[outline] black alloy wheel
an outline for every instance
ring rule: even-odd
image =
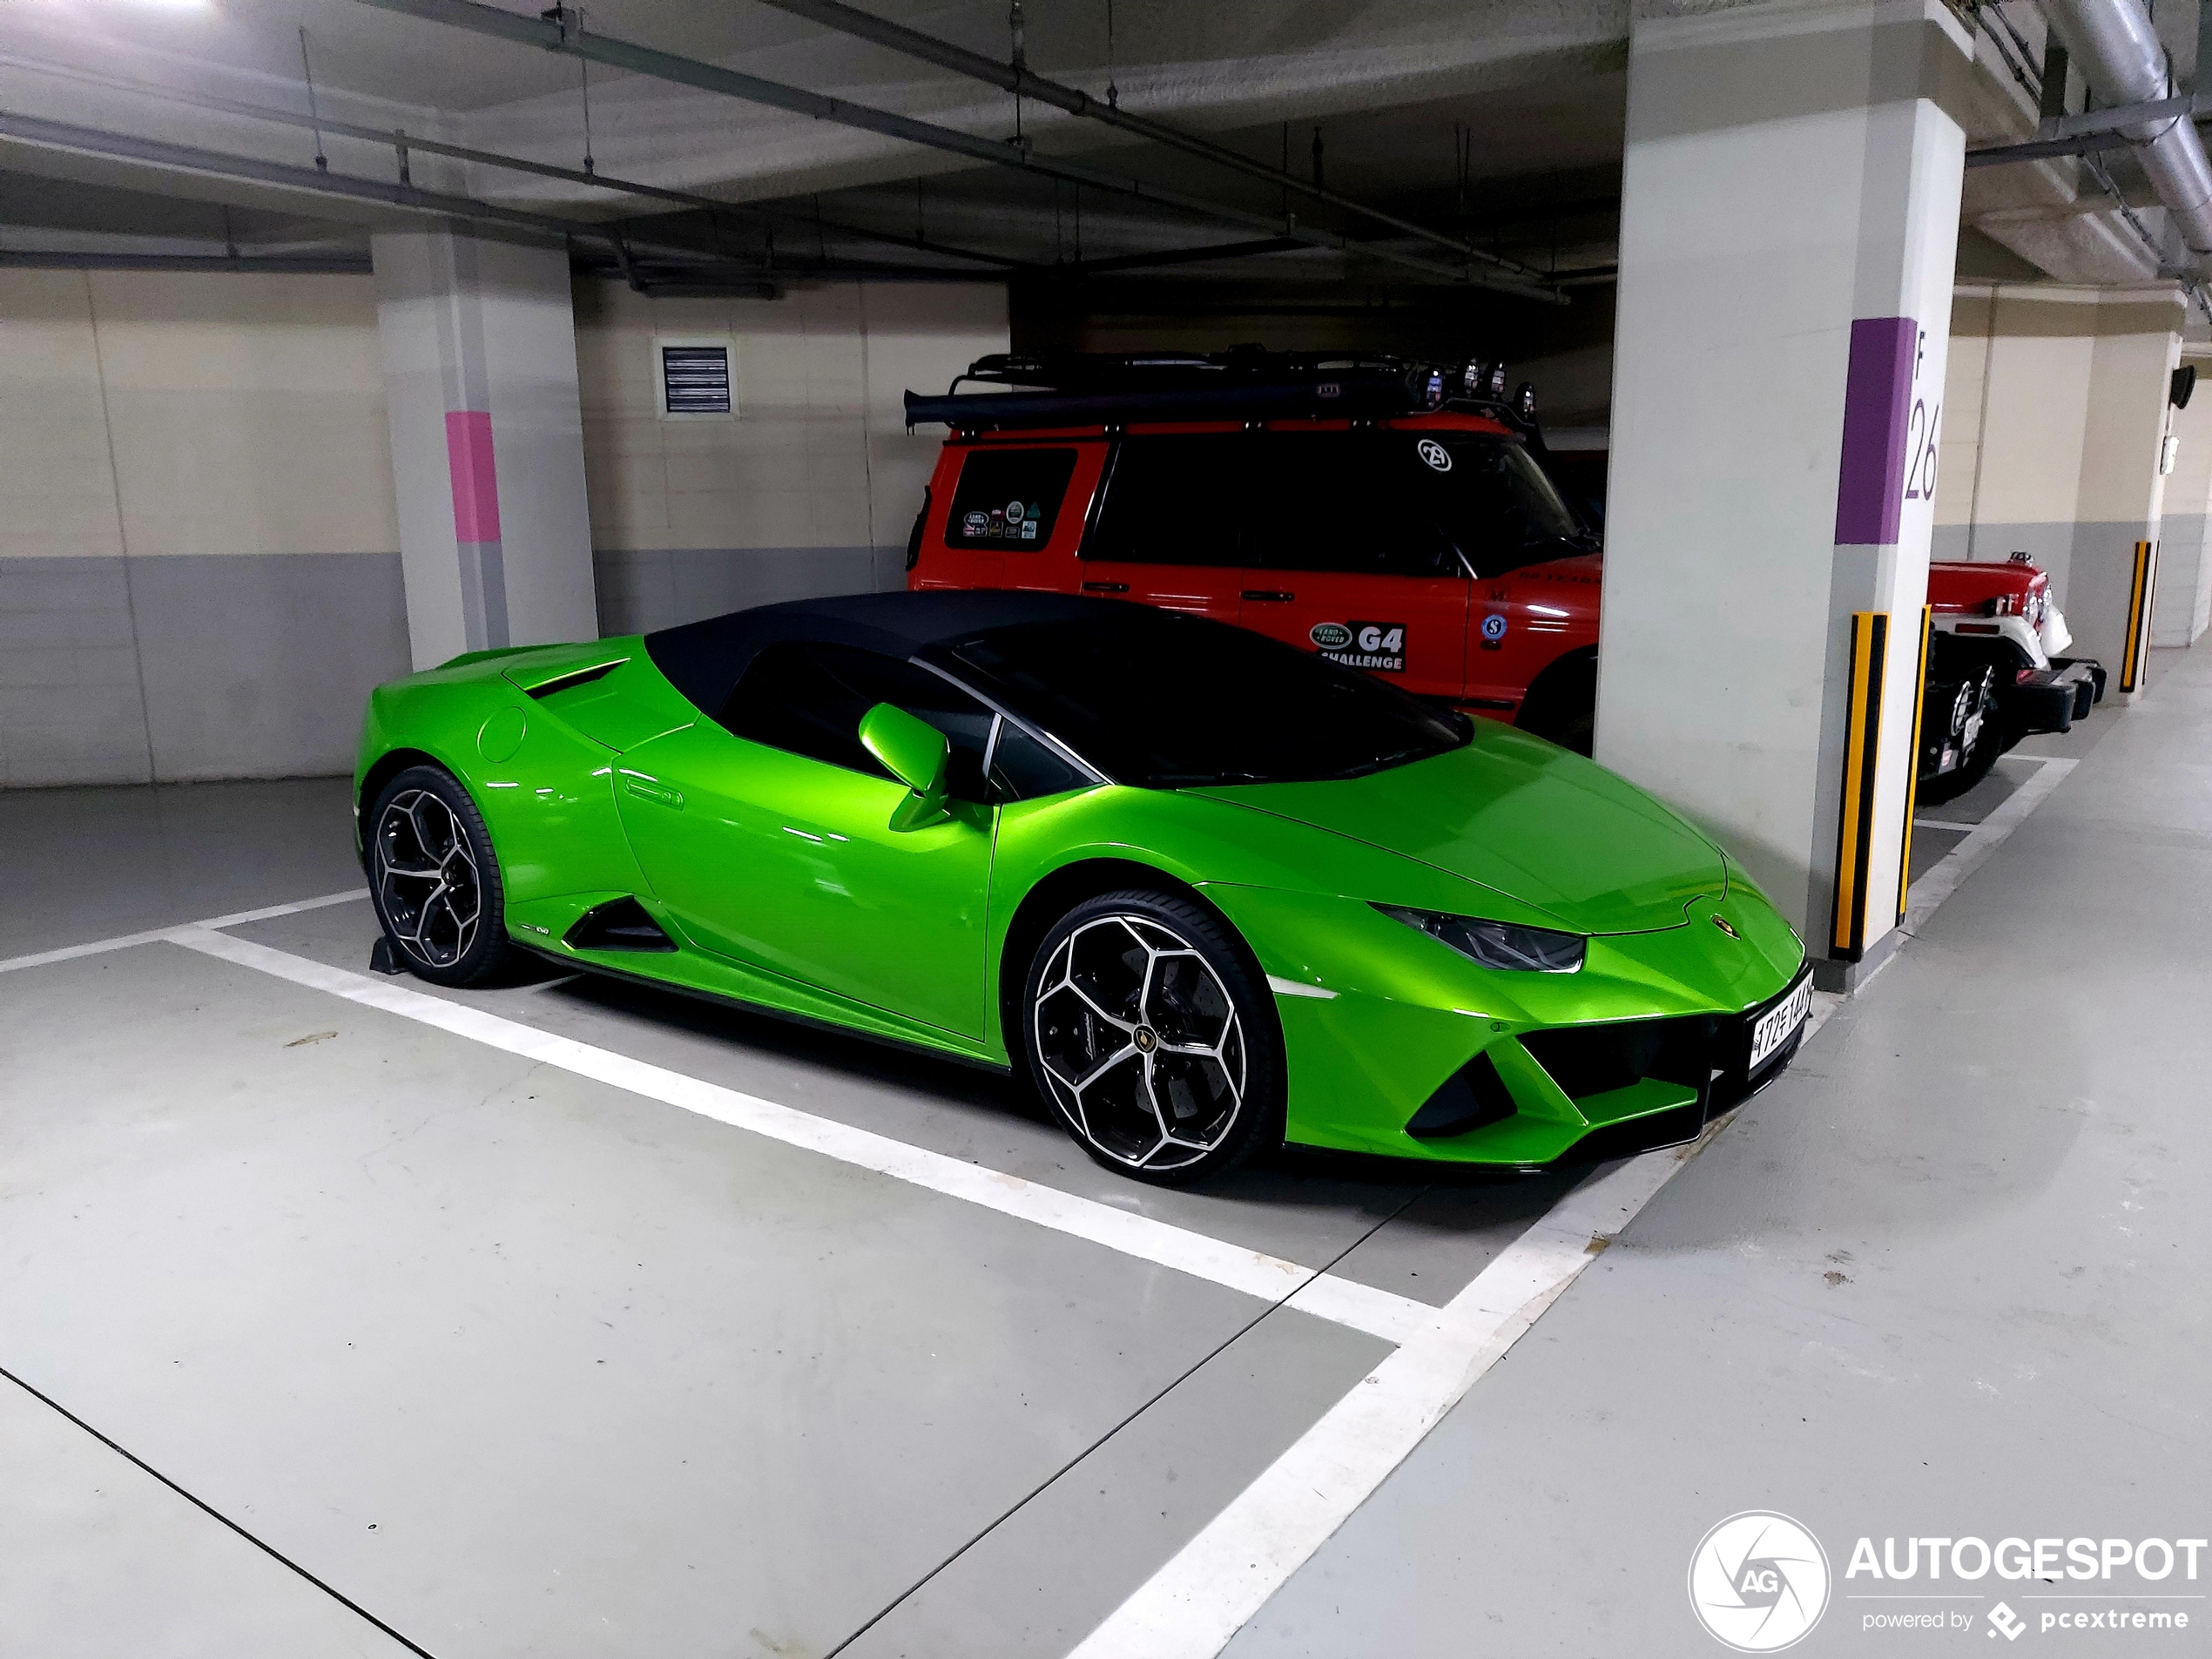
[[[438,767],[419,766],[404,770],[385,785],[368,818],[368,846],[371,894],[381,923],[400,959],[416,975],[435,983],[457,987],[481,981],[502,967],[509,953],[503,919],[503,889],[495,854],[481,814],[460,782]]]
[[[1264,980],[1218,920],[1187,899],[1133,889],[1102,895],[1071,909],[1040,941],[1025,981],[1021,1035],[1033,1083],[1091,1157],[1107,1168],[1158,1185],[1184,1185],[1215,1177],[1283,1139],[1285,1088],[1281,1031]]]

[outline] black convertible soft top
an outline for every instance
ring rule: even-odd
[[[685,698],[710,716],[718,716],[753,657],[770,644],[793,638],[848,644],[905,661],[933,645],[948,645],[983,631],[1033,622],[1159,613],[1124,602],[1051,593],[948,590],[934,591],[900,591],[808,599],[762,606],[652,632],[643,640],[652,663]]]

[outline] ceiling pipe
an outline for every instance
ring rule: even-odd
[[[2044,15],[2099,98],[2107,104],[2147,104],[2175,96],[2167,54],[2137,0],[2041,0]],[[2199,257],[2212,255],[2212,164],[2193,121],[2184,113],[2121,129],[2186,246]]]
[[[884,136],[997,166],[1056,179],[1322,248],[1414,269],[1449,282],[1474,284],[1549,304],[1566,305],[1568,298],[1536,281],[1466,261],[1456,267],[1384,246],[1265,216],[1062,158],[1040,157],[1032,145],[988,138],[571,27],[572,12],[560,6],[544,17],[529,16],[469,0],[361,0],[361,3],[455,27]]]
[[[766,5],[846,34],[1055,107],[1183,152],[1360,216],[1452,253],[1458,258],[1480,262],[1533,281],[1542,278],[1537,270],[1322,187],[1318,179],[1309,180],[1156,119],[1127,112],[1116,102],[1100,101],[1077,89],[1035,74],[1023,64],[1007,64],[834,0],[761,0]]]
[[[596,171],[590,172],[423,138],[400,129],[381,129],[240,102],[0,52],[0,65],[253,120],[316,131],[394,149],[401,159],[401,183],[408,183],[404,158],[410,151],[437,155],[496,169],[547,178],[624,194],[812,231],[818,229],[891,246],[913,249],[1015,271],[1030,269],[1026,261],[857,226],[836,219],[775,211],[618,178]]]
[[[51,250],[0,250],[0,268],[110,270],[118,271],[260,273],[293,274],[370,274],[373,266],[368,254],[298,255],[189,255]]]
[[[0,137],[44,147],[141,163],[167,169],[260,184],[314,195],[368,203],[448,219],[505,226],[562,241],[587,240],[717,269],[728,266],[706,251],[685,246],[623,239],[618,227],[511,209],[471,198],[327,171],[0,111]],[[759,297],[776,298],[781,290],[763,272],[754,284]]]

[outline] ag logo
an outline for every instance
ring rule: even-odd
[[[1481,633],[1484,639],[1494,644],[1501,641],[1507,631],[1508,620],[1505,614],[1491,613],[1485,617],[1481,624]]]
[[[1351,643],[1352,636],[1350,629],[1341,623],[1325,622],[1312,625],[1309,633],[1310,640],[1316,647],[1325,651],[1342,650]]]
[[[1689,1594],[1694,1613],[1708,1632],[1724,1645],[1738,1652],[1764,1654],[1788,1649],[1811,1631],[1825,1609],[1831,1589],[1830,1565],[1817,1541],[1799,1523],[1777,1513],[1750,1511],[1730,1516],[1710,1530],[1694,1551],[1689,1575]]]
[[[1448,472],[1453,468],[1453,459],[1448,450],[1435,439],[1425,438],[1417,442],[1416,450],[1420,460],[1432,469],[1440,472]]]

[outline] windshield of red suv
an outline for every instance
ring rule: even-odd
[[[948,666],[1018,716],[1046,730],[1118,782],[1157,788],[1359,777],[1460,747],[1473,736],[1466,718],[1431,707],[1368,676],[1238,628],[1176,613],[1102,603],[1096,617],[1021,624],[983,632],[951,646]]]

